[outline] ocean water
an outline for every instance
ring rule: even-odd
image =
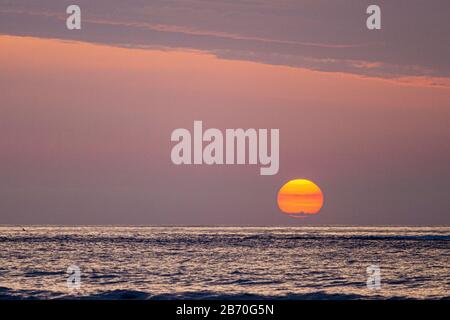
[[[0,230],[0,299],[188,299],[243,299],[247,298],[260,299],[272,298],[287,299],[450,299],[450,228],[360,227],[123,227],[32,227],[2,226]],[[72,289],[67,286],[67,269],[71,264],[80,267],[80,289]],[[368,274],[366,268],[371,265],[380,267],[380,288],[368,289],[367,284]]]

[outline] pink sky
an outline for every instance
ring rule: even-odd
[[[321,72],[298,67],[273,65],[250,61],[221,59],[210,53],[197,50],[147,50],[28,37],[0,36],[0,81],[2,92],[0,115],[1,137],[1,223],[158,224],[298,224],[299,220],[288,218],[277,210],[276,193],[287,180],[298,178],[312,179],[325,193],[325,205],[321,213],[312,219],[300,219],[301,223],[328,224],[448,224],[450,180],[448,166],[450,162],[450,90],[446,77],[406,76],[393,79],[373,78],[342,72]],[[176,128],[192,128],[193,120],[202,120],[205,127],[226,128],[280,128],[280,170],[277,176],[260,176],[258,166],[174,166],[170,160],[170,132]]]

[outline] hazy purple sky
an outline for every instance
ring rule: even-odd
[[[377,1],[382,9],[382,31],[368,31],[365,26],[367,1],[77,1],[82,10],[82,31],[65,30],[65,7],[73,1],[0,1],[0,223],[27,224],[251,224],[259,225],[350,224],[386,224],[419,225],[450,224],[450,29],[448,1]],[[171,130],[183,127],[191,129],[194,120],[202,120],[206,128],[280,128],[280,172],[273,176],[259,176],[259,166],[175,166],[170,162]],[[276,192],[287,180],[305,177],[317,183],[325,193],[325,206],[317,216],[306,219],[292,219],[281,213],[276,204]]]

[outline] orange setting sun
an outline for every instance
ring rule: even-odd
[[[315,214],[319,212],[323,205],[323,194],[319,187],[314,183],[305,179],[296,179],[288,182],[282,186],[278,193],[277,202],[281,211],[294,217]]]

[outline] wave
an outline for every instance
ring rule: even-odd
[[[63,275],[66,273],[63,271],[38,271],[34,270],[32,271],[28,271],[24,273],[24,276],[27,277],[35,277],[48,276]]]
[[[0,300],[88,300],[356,300],[379,299],[408,299],[407,297],[399,296],[392,297],[374,296],[367,296],[355,294],[336,294],[319,291],[311,293],[298,294],[272,295],[262,295],[246,293],[236,294],[228,294],[220,292],[203,291],[191,292],[184,292],[165,294],[159,294],[153,295],[145,291],[131,290],[113,290],[87,295],[69,295],[61,293],[35,290],[13,290],[9,288],[0,287]],[[446,297],[443,299],[450,299],[450,297]]]
[[[450,241],[450,235],[345,235],[339,236],[336,235],[332,236],[296,236],[287,238],[287,239],[296,240],[308,239],[312,240],[317,239],[322,239],[326,238],[334,240],[340,239],[349,240],[435,240]]]
[[[263,234],[250,236],[228,235],[219,235],[202,234],[194,236],[183,236],[177,235],[170,238],[150,238],[128,237],[109,237],[87,236],[18,236],[10,237],[0,236],[0,243],[15,242],[37,243],[48,242],[65,243],[72,242],[95,243],[140,243],[158,245],[165,245],[175,243],[202,244],[209,243],[226,243],[243,246],[248,246],[261,241],[265,242],[301,240],[383,240],[426,241],[450,241],[450,234],[442,235],[438,234],[428,235],[393,235],[389,234],[385,235],[375,234],[358,235],[338,234],[313,234],[291,235],[271,235]]]
[[[0,287],[0,300],[36,300],[57,299],[61,299],[66,296],[62,293],[57,292],[42,290],[15,290],[10,288],[4,287]]]

